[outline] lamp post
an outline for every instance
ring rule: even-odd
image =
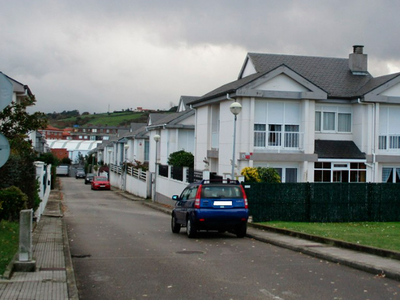
[[[153,202],[156,202],[156,188],[157,170],[157,149],[158,143],[160,140],[161,136],[157,134],[154,137],[154,141],[156,142],[155,151],[155,166],[154,185],[154,189]]]
[[[231,112],[234,116],[234,124],[233,143],[233,147],[232,162],[231,177],[232,181],[235,177],[235,172],[234,174],[235,168],[235,153],[236,135],[236,129],[237,115],[241,112],[242,108],[241,104],[237,102],[233,102],[230,106],[230,110]]]
[[[123,191],[126,191],[127,172],[128,165],[127,164],[128,160],[127,158],[127,154],[129,147],[128,143],[124,144],[124,151],[125,149],[124,158],[124,166],[125,170],[124,175],[125,179],[124,177],[124,186]]]

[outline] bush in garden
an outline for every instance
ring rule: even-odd
[[[245,178],[245,182],[259,182],[276,183],[280,183],[281,181],[280,177],[278,173],[274,168],[256,167],[244,167],[246,168],[242,169],[241,173]]]
[[[0,220],[13,221],[18,221],[19,219],[20,211],[27,208],[28,196],[25,194],[18,188],[13,186],[0,190],[0,205],[2,209],[0,211]]]
[[[177,167],[186,167],[193,168],[194,166],[194,157],[192,153],[182,150],[170,154],[170,155],[168,159],[168,164]]]

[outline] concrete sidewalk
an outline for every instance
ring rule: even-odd
[[[49,200],[45,210],[33,233],[32,239],[33,253],[33,257],[36,261],[36,272],[11,272],[11,268],[7,270],[5,276],[10,279],[0,280],[0,299],[78,299],[78,295],[76,287],[66,231],[66,227],[64,223],[61,202],[61,195],[59,191],[55,190],[51,192]]]

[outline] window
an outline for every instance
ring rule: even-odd
[[[300,114],[301,110],[299,102],[282,102],[262,100],[257,100],[255,104],[254,119],[255,119],[254,126],[254,147],[263,148],[268,147],[295,148],[300,148]]]
[[[254,146],[257,147],[265,147],[266,135],[266,125],[264,124],[254,124]]]
[[[268,129],[269,127],[268,144],[270,146],[280,146],[281,144],[281,125],[273,124],[269,124]]]
[[[314,182],[366,182],[366,165],[363,163],[354,162],[352,163],[320,162],[316,162],[314,166]]]
[[[284,145],[284,147],[289,148],[299,148],[299,125],[290,125],[268,124],[268,146],[280,146]],[[266,147],[266,139],[267,135],[266,128],[266,124],[254,124],[254,147]],[[282,132],[282,127],[284,127],[284,132]],[[282,143],[282,137],[284,142]]]
[[[92,129],[93,134],[94,133],[97,133],[97,129]]]
[[[399,183],[400,181],[400,168],[395,168],[389,167],[391,168],[384,167],[382,170],[382,182],[385,183]]]
[[[332,132],[351,133],[351,126],[352,118],[351,107],[347,106],[332,106],[326,105],[322,106],[317,104],[315,114],[315,131],[328,132]]]
[[[285,147],[289,147],[294,148],[299,147],[299,125],[285,125]]]
[[[379,144],[379,149],[388,150],[400,150],[400,118],[398,117],[400,113],[400,107],[388,106],[381,106],[379,110],[379,120],[380,118],[379,127],[379,136],[378,140]]]
[[[216,149],[220,148],[219,147],[219,141],[220,121],[220,109],[219,105],[213,105],[211,108],[211,148]]]
[[[144,143],[144,161],[147,162],[149,161],[149,149],[150,149],[149,145],[149,141],[147,139]]]
[[[278,173],[281,179],[281,182],[284,183],[297,183],[297,168],[274,168]]]

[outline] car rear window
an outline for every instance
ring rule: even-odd
[[[203,198],[213,198],[217,199],[222,198],[243,198],[243,196],[241,186],[231,186],[227,185],[221,186],[211,186],[203,185],[201,192]]]

